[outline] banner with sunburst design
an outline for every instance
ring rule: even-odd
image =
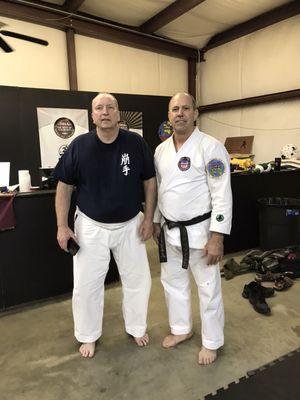
[[[126,111],[120,111],[120,119],[119,124],[120,128],[121,128],[135,132],[143,136],[142,112]]]

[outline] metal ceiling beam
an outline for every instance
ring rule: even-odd
[[[94,19],[75,14],[70,16],[68,12],[60,9],[52,7],[40,6],[36,3],[32,4],[26,3],[22,4],[18,4],[7,1],[0,0],[0,15],[16,19],[23,20],[41,25],[47,26],[65,31],[69,28],[74,30],[75,33],[82,35],[137,48],[150,51],[169,55],[185,59],[192,58],[197,59],[197,50],[191,47],[182,45],[174,41],[143,33],[132,29],[119,27],[112,24],[93,20]]]
[[[76,58],[75,37],[73,29],[67,29],[66,33],[67,53],[68,60],[69,82],[69,86],[70,90],[74,90],[77,91],[78,89],[77,71]]]
[[[206,0],[176,0],[171,4],[167,7],[141,25],[139,28],[142,32],[149,33],[153,33],[174,20],[187,12],[201,3]]]
[[[194,59],[188,59],[188,92],[196,99],[197,94],[196,92],[197,68],[197,61]]]
[[[65,0],[64,4],[63,4],[62,8],[70,12],[76,12],[84,2],[86,0]]]
[[[292,17],[300,13],[300,0],[294,0],[289,3],[285,4],[251,19],[243,23],[237,25],[229,29],[219,33],[212,37],[204,48],[201,49],[202,51],[206,51],[214,48],[236,39],[261,29],[281,21]]]
[[[18,4],[27,3],[30,7],[30,5],[39,7],[40,8],[45,7],[45,9],[49,9],[55,11],[61,10],[66,12],[67,10],[70,14],[70,11],[63,7],[65,6],[63,5],[56,4],[52,3],[47,2],[49,1],[37,0],[4,0],[4,1]],[[92,19],[96,22],[103,22],[108,24],[112,24],[117,27],[125,28],[133,30],[139,31],[139,29],[133,26],[120,23],[120,22],[113,21],[94,15],[92,15],[82,11],[76,11],[76,16]],[[84,0],[80,0],[82,4]],[[64,2],[66,3],[67,0]]]
[[[265,103],[288,100],[288,99],[292,99],[300,97],[300,89],[296,89],[288,91],[280,92],[264,95],[246,98],[229,101],[218,103],[200,106],[198,108],[200,115],[207,112],[216,111],[234,108],[239,107],[255,105]]]

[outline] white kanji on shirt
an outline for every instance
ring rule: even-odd
[[[130,161],[128,153],[123,153],[121,157],[121,165],[125,165],[130,164]]]
[[[123,165],[122,173],[126,176],[129,174],[130,169],[128,165],[130,164],[130,160],[129,155],[128,153],[123,153],[121,156],[121,166]]]
[[[130,168],[126,165],[125,165],[122,170],[123,174],[126,176],[129,174]]]

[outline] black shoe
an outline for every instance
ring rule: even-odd
[[[253,281],[248,284],[245,285],[242,294],[243,297],[248,299],[249,298],[249,294],[252,288],[260,286],[262,290],[262,292],[265,298],[268,298],[273,296],[275,292],[274,288],[266,287],[262,286],[260,283]]]
[[[265,297],[264,292],[270,288],[266,288],[262,287],[258,282],[253,281],[246,285],[245,284],[242,294],[243,297],[248,298],[254,309],[256,312],[266,315],[270,315],[271,311],[268,305],[265,300]]]

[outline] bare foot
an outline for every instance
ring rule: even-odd
[[[179,344],[180,343],[189,339],[193,336],[193,332],[189,332],[191,333],[180,335],[172,335],[174,334],[167,335],[164,339],[162,343],[162,347],[167,348],[172,348]]]
[[[217,356],[217,351],[215,350],[208,349],[203,346],[200,351],[199,354],[198,363],[201,365],[208,365],[212,363],[216,360]]]
[[[80,346],[79,351],[82,356],[86,358],[92,358],[94,356],[95,350],[95,342],[91,342],[93,343],[84,343]]]
[[[148,345],[149,343],[149,337],[147,333],[145,333],[145,335],[141,337],[134,337],[134,339],[136,343],[139,347],[143,347]]]

